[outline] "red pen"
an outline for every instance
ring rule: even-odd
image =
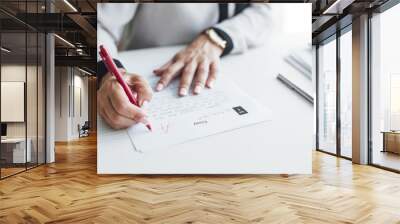
[[[135,105],[139,107],[140,107],[130,88],[124,80],[117,67],[107,51],[102,44],[101,46],[100,44],[100,49],[99,53],[108,71],[112,73],[116,78],[118,82],[122,87],[130,102]],[[152,130],[151,126],[149,123],[145,125],[150,131]]]

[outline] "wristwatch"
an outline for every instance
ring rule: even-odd
[[[224,50],[226,50],[225,49],[227,45],[227,41],[226,41],[221,37],[218,34],[213,28],[210,28],[206,30],[205,33],[210,40],[215,44]]]

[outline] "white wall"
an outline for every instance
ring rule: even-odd
[[[26,121],[18,122],[7,122],[7,138],[25,138],[26,135],[31,145],[29,146],[32,150],[32,161],[36,162],[36,158],[39,159],[38,163],[43,163],[44,159],[45,141],[44,137],[45,133],[44,102],[45,98],[44,94],[45,90],[43,89],[44,85],[44,75],[42,72],[42,67],[38,66],[38,71],[36,66],[27,66],[19,64],[6,64],[1,66],[1,74],[2,78],[1,81],[18,82],[24,82],[26,85],[26,107],[24,106],[20,109],[22,113],[26,113],[27,117]],[[2,112],[14,113],[11,111],[6,110],[12,110],[12,107],[1,107]],[[40,153],[38,157],[36,153]],[[2,96],[3,98],[8,96]]]
[[[72,130],[72,135],[74,136],[78,136],[78,130],[77,128],[78,124],[83,125],[85,121],[88,121],[88,77],[80,76],[83,74],[79,72],[78,75],[74,74],[74,86],[75,86],[74,90],[75,108],[74,106],[75,112],[75,116],[73,120],[72,126],[74,127]],[[77,71],[76,69],[75,72]]]
[[[26,83],[25,77],[26,71],[26,67],[21,65],[2,65],[1,70],[1,81],[4,82],[21,82]],[[7,122],[8,126],[8,136],[11,137],[23,137],[25,136],[25,132],[24,117],[24,105],[21,109],[22,111],[22,118],[22,122]],[[7,113],[13,113],[7,110],[11,109],[8,107],[9,108],[4,107],[4,102],[2,102],[2,114]],[[8,98],[9,97],[1,95],[1,99]],[[32,67],[28,67],[28,70],[32,70]],[[24,90],[22,90],[22,95],[24,94]],[[4,94],[4,90],[2,90],[3,95]],[[21,111],[18,111],[19,114]],[[1,119],[4,121],[4,118]]]
[[[55,128],[55,141],[68,141],[69,137],[68,135],[69,131],[68,116],[69,118],[69,95],[68,97],[70,79],[69,75],[69,69],[66,67],[56,67],[55,70]]]
[[[28,76],[27,99],[27,107],[29,107],[27,115],[27,119],[29,123],[28,126],[28,138],[30,133],[36,132],[36,126],[37,114],[31,112],[35,111],[36,113],[37,101],[36,84],[37,80],[31,78],[30,74],[36,74],[36,67],[32,66],[27,66],[27,68],[23,65],[15,65],[9,64],[11,65],[2,65],[1,70],[1,81],[6,81],[4,82],[11,81],[26,82],[25,78],[26,74],[26,68],[29,75]],[[25,137],[25,122],[7,122],[7,133],[8,137]],[[3,110],[7,110],[7,108],[0,108]],[[29,129],[32,128],[32,131]]]
[[[25,66],[19,65],[2,65],[1,68],[1,80],[4,81],[18,81],[25,82]],[[7,123],[7,137],[25,137],[25,123],[23,122],[10,122],[12,123]],[[6,108],[1,108],[2,110],[6,110]]]
[[[56,76],[55,107],[55,141],[70,141],[79,137],[78,128],[78,124],[83,125],[88,119],[88,78],[83,76],[84,74],[75,68],[67,67],[56,67]],[[82,108],[79,108],[80,104]]]

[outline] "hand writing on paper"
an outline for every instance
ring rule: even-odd
[[[192,82],[194,86],[193,91],[194,94],[199,94],[205,85],[210,89],[217,77],[218,68],[220,59],[223,49],[211,42],[207,36],[203,34],[201,34],[189,45],[184,49],[177,53],[172,59],[162,66],[154,71],[155,74],[160,77],[160,79],[156,87],[156,91],[160,91],[169,84],[174,77],[180,76],[180,84],[178,89],[178,93],[181,97],[187,95]]]
[[[139,122],[144,123],[148,123],[146,119],[146,114],[144,110],[132,104],[129,100],[120,84],[117,81],[115,77],[109,73],[103,77],[100,88],[97,92],[97,102],[100,116],[114,129],[120,129],[129,127]],[[124,74],[124,79],[131,88],[133,92],[137,94],[137,99],[140,106],[142,106],[145,102],[149,102],[152,97],[152,92],[151,88],[145,80],[138,75],[126,74],[125,70],[120,69],[121,73]]]

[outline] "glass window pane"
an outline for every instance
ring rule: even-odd
[[[319,145],[319,149],[327,152],[336,153],[336,42],[335,37],[333,40],[325,44],[321,45],[318,50],[319,64],[319,69],[318,73],[319,77],[319,105],[318,103],[319,111],[319,134],[318,132],[319,137],[318,141]]]
[[[22,22],[0,11],[0,32],[1,58],[0,62],[1,72],[1,90],[2,96],[0,100],[1,104],[0,111],[5,114],[11,115],[22,118],[16,119],[12,119],[6,116],[1,116],[2,128],[2,141],[0,145],[0,168],[1,178],[8,176],[35,166],[45,162],[45,71],[44,67],[45,63],[45,35]],[[0,1],[0,7],[21,18],[25,18],[26,13],[45,13],[45,0],[36,1]],[[3,98],[11,99],[10,96],[19,95],[14,98],[6,102]],[[38,19],[34,15],[31,19]],[[18,105],[20,109],[15,109]]]
[[[38,39],[39,37],[38,44],[38,61],[39,59],[38,68],[38,79],[37,77],[38,85],[38,144],[38,164],[42,164],[45,163],[45,68],[45,61],[46,57],[45,50],[45,35],[39,32]]]
[[[400,18],[400,3],[392,8],[379,14],[374,15],[372,19],[372,76],[371,80],[372,90],[372,145],[372,163],[393,169],[400,170],[400,113],[399,109],[400,95],[400,66],[398,54],[400,51],[400,34],[397,29]]]
[[[352,34],[351,30],[344,34],[340,38],[340,70],[341,68],[340,76],[340,105],[341,135],[341,155],[351,158],[352,156]]]
[[[26,149],[26,131],[25,108],[26,74],[26,35],[25,31],[20,33],[1,33],[1,46],[8,51],[1,50],[1,65],[1,122],[4,130],[2,134],[1,147],[1,154],[2,178],[25,170],[26,161],[30,159],[30,151]]]
[[[27,66],[27,78],[26,82],[27,88],[26,100],[27,106],[27,138],[28,148],[31,152],[30,157],[27,164],[28,168],[33,167],[37,165],[37,161],[38,153],[37,155],[38,146],[37,139],[38,125],[38,121],[37,117],[38,115],[37,111],[38,99],[38,90],[37,86],[38,80],[38,69],[37,65],[38,61],[38,52],[37,45],[38,37],[36,32],[27,33],[27,54],[28,52],[27,59],[28,59]]]

